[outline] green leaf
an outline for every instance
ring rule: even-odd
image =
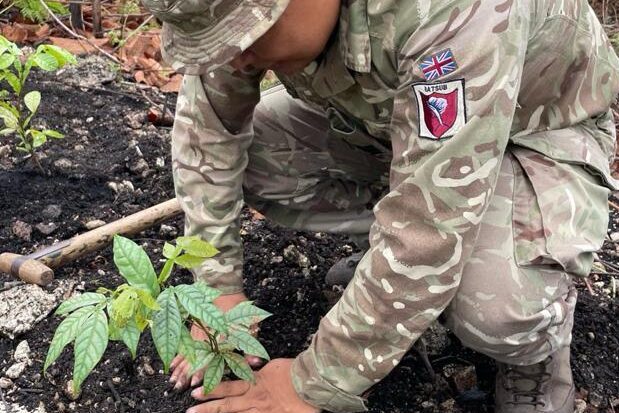
[[[179,285],[174,288],[179,301],[184,308],[193,316],[204,322],[210,327],[220,332],[225,332],[227,329],[227,324],[224,315],[218,308],[213,305],[205,294],[203,289],[198,287],[195,285]]]
[[[136,288],[135,290],[137,293],[138,297],[144,306],[152,310],[159,310],[160,308],[156,301],[148,291],[142,289]]]
[[[4,136],[9,135],[16,132],[15,129],[7,128],[0,130],[0,136]]]
[[[141,332],[137,326],[136,322],[132,319],[127,323],[125,327],[120,330],[120,337],[123,342],[128,348],[131,354],[133,359],[135,359],[137,354],[137,348],[140,338]]]
[[[123,289],[118,296],[112,300],[110,311],[110,317],[119,328],[124,328],[127,324],[129,320],[133,318],[138,308],[138,294],[135,288],[119,288],[119,290]]]
[[[61,139],[65,137],[66,136],[57,131],[53,130],[46,129],[41,132],[44,134],[48,137],[54,138],[57,139]]]
[[[216,354],[212,352],[208,353],[196,353],[196,364],[191,366],[191,369],[188,374],[188,378],[192,376],[200,370],[208,366],[209,364],[214,358]]]
[[[33,148],[37,148],[41,146],[47,142],[47,138],[43,133],[39,131],[34,129],[31,129],[27,131],[32,135],[32,146]]]
[[[4,122],[6,128],[18,129],[19,125],[19,121],[17,117],[9,110],[5,107],[4,106],[0,106],[0,117]]]
[[[199,266],[204,262],[205,258],[196,256],[189,254],[184,254],[174,259],[174,262],[180,266],[187,269],[191,269],[195,268]]]
[[[113,248],[114,256],[114,261],[121,275],[127,280],[130,285],[148,290],[154,296],[159,295],[159,287],[157,283],[157,278],[151,262],[145,251],[130,239],[116,235],[114,238],[114,244]]]
[[[231,328],[227,337],[227,341],[235,346],[246,354],[256,356],[264,359],[269,360],[269,356],[266,350],[259,341],[250,334],[248,332],[236,329]]]
[[[44,53],[52,56],[56,60],[59,67],[63,67],[67,64],[76,64],[77,62],[75,56],[68,51],[60,47],[53,45],[40,45],[36,52]]]
[[[203,392],[205,395],[209,393],[220,383],[223,376],[224,370],[224,358],[220,354],[216,354],[210,362],[205,372],[203,380]]]
[[[0,70],[4,70],[11,66],[17,57],[9,53],[0,55]]]
[[[205,300],[211,302],[217,298],[221,295],[221,291],[211,287],[205,282],[201,281],[196,282],[192,285],[203,295]]]
[[[263,320],[272,315],[272,314],[258,307],[254,306],[251,301],[244,301],[237,305],[226,313],[226,319],[231,324],[244,325],[242,326],[248,327]]]
[[[188,254],[204,258],[209,258],[215,255],[220,252],[214,246],[207,242],[201,239],[197,236],[187,236],[183,237],[176,238],[177,245],[182,247]]]
[[[163,256],[168,259],[172,259],[177,257],[180,253],[182,251],[182,247],[180,246],[175,246],[171,244],[166,242],[164,245],[163,250]]]
[[[75,356],[73,374],[73,389],[74,393],[79,394],[81,385],[86,378],[102,357],[108,344],[108,325],[107,318],[103,310],[97,311],[83,323],[79,331],[75,340],[74,350]]]
[[[151,329],[151,334],[158,353],[164,364],[164,370],[167,374],[170,363],[175,356],[179,347],[182,325],[182,321],[176,298],[172,289],[164,289],[157,299],[157,303],[160,307],[160,310],[154,313]]]
[[[195,364],[196,360],[196,347],[195,345],[196,341],[192,337],[190,332],[187,328],[183,327],[181,329],[179,345],[178,349],[178,353],[182,355],[187,361],[191,365]]]
[[[165,283],[169,277],[172,271],[174,266],[174,262],[172,259],[168,259],[165,263],[159,276],[158,277],[158,283],[161,285]]]
[[[24,102],[27,108],[29,109],[31,113],[35,113],[37,111],[40,104],[41,99],[41,95],[39,91],[29,91],[24,97]]]
[[[90,292],[87,292],[80,295],[72,297],[64,302],[59,306],[55,312],[56,315],[61,315],[66,314],[75,310],[82,307],[104,303],[108,299],[102,294]]]
[[[19,95],[21,91],[21,83],[18,77],[14,74],[10,72],[5,72],[5,77],[7,81],[17,96],[18,95]]]
[[[254,382],[254,377],[253,372],[251,368],[247,362],[244,357],[236,353],[230,353],[224,353],[223,356],[227,364],[235,375],[241,379],[247,381]]]
[[[38,67],[45,71],[54,71],[60,68],[60,65],[56,58],[50,54],[38,52],[31,56],[33,64]]]
[[[96,311],[94,306],[80,308],[71,314],[60,323],[56,329],[45,360],[43,371],[45,372],[50,365],[58,358],[66,346],[67,345],[74,340],[79,330],[86,320]]]

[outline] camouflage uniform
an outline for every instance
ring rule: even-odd
[[[593,252],[601,246],[607,225],[607,193],[616,187],[607,167],[614,150],[614,126],[608,108],[619,89],[619,62],[586,0],[496,1],[344,0],[338,30],[322,57],[296,76],[279,76],[287,90],[269,90],[260,102],[259,83],[261,73],[234,73],[230,67],[205,64],[186,66],[173,134],[173,168],[178,197],[187,215],[187,233],[200,234],[223,251],[195,274],[228,293],[242,291],[239,215],[244,198],[277,222],[308,230],[369,234],[370,246],[343,296],[322,321],[310,347],[298,356],[293,367],[294,386],[302,397],[317,407],[338,412],[365,410],[362,394],[388,374],[432,321],[444,312],[449,326],[465,344],[500,361],[513,364],[534,364],[570,341],[576,295],[570,277],[589,273]],[[174,49],[173,39],[163,46]]]

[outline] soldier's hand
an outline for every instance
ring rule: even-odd
[[[291,368],[293,359],[276,359],[266,364],[260,371],[255,373],[255,385],[245,381],[233,381],[223,382],[207,395],[204,395],[201,387],[194,390],[191,394],[195,399],[206,402],[188,409],[186,413],[235,413],[239,412],[256,413],[318,413],[320,410],[302,400],[297,394],[293,386],[291,376]]]
[[[183,357],[179,355],[173,359],[170,366],[172,371],[170,382],[175,384],[173,389],[178,390],[186,388],[190,385],[194,386],[198,384],[202,381],[204,370],[197,371],[192,377],[188,377],[191,368],[189,364]],[[237,293],[235,294],[223,295],[215,299],[213,303],[221,310],[226,312],[242,302],[248,300],[244,293]],[[191,329],[191,335],[196,340],[206,340],[206,333],[197,325],[193,325]],[[247,356],[246,358],[249,364],[253,367],[258,367],[262,363],[261,359],[255,356]],[[257,335],[258,330],[257,326],[252,326],[251,330],[254,336]]]

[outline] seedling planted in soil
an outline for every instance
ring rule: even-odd
[[[55,312],[66,317],[57,328],[51,343],[44,366],[44,371],[57,359],[68,344],[74,343],[74,362],[72,388],[74,395],[79,395],[81,385],[102,357],[110,340],[123,342],[135,359],[140,335],[145,329],[150,328],[154,344],[167,372],[174,357],[181,354],[191,365],[190,375],[204,368],[203,390],[207,394],[221,382],[226,364],[237,377],[253,382],[253,372],[243,356],[235,351],[268,359],[266,349],[250,334],[250,327],[271,315],[249,302],[243,302],[224,314],[212,302],[222,293],[202,282],[172,286],[165,285],[175,265],[185,268],[193,268],[219,252],[213,246],[197,237],[178,237],[174,245],[166,243],[162,251],[166,261],[158,277],[146,252],[134,242],[121,236],[115,236],[113,249],[114,261],[118,270],[127,282],[119,286],[113,291],[102,288],[95,292],[88,292],[63,302]],[[203,340],[193,340],[189,329],[191,325],[196,325],[203,330],[207,338]]]
[[[4,81],[10,86],[12,93],[8,90],[0,90],[0,117],[3,121],[5,127],[0,130],[0,136],[15,134],[19,140],[16,149],[29,154],[34,164],[43,172],[42,168],[35,153],[36,149],[45,144],[48,138],[64,138],[62,134],[55,130],[31,128],[31,122],[37,111],[41,102],[41,95],[39,91],[33,90],[24,95],[24,88],[32,67],[37,67],[45,71],[52,72],[57,70],[68,64],[76,64],[76,59],[72,54],[62,48],[51,45],[39,45],[34,52],[24,55],[19,47],[0,35],[0,81]]]

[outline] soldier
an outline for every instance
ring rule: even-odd
[[[609,161],[614,153],[615,131],[609,107],[619,89],[619,61],[586,0],[459,0],[455,1],[403,0],[146,0],[153,13],[163,21],[163,52],[167,60],[185,74],[178,101],[172,148],[176,191],[187,217],[186,234],[199,234],[222,250],[220,256],[205,263],[194,275],[226,293],[217,302],[223,310],[244,299],[238,217],[244,200],[280,224],[313,231],[329,231],[368,237],[368,250],[364,253],[342,298],[323,319],[310,347],[295,359],[272,360],[257,373],[257,383],[226,382],[205,397],[198,388],[194,398],[205,402],[187,410],[192,413],[266,413],[355,412],[367,409],[363,394],[392,370],[428,326],[440,315],[464,344],[497,360],[496,411],[501,413],[572,412],[574,391],[569,350],[576,294],[571,278],[588,275],[593,253],[601,246],[608,223],[607,195],[616,185],[609,173]],[[259,82],[266,68],[275,70],[284,85],[259,95]],[[184,386],[186,363],[178,358],[172,379]]]

